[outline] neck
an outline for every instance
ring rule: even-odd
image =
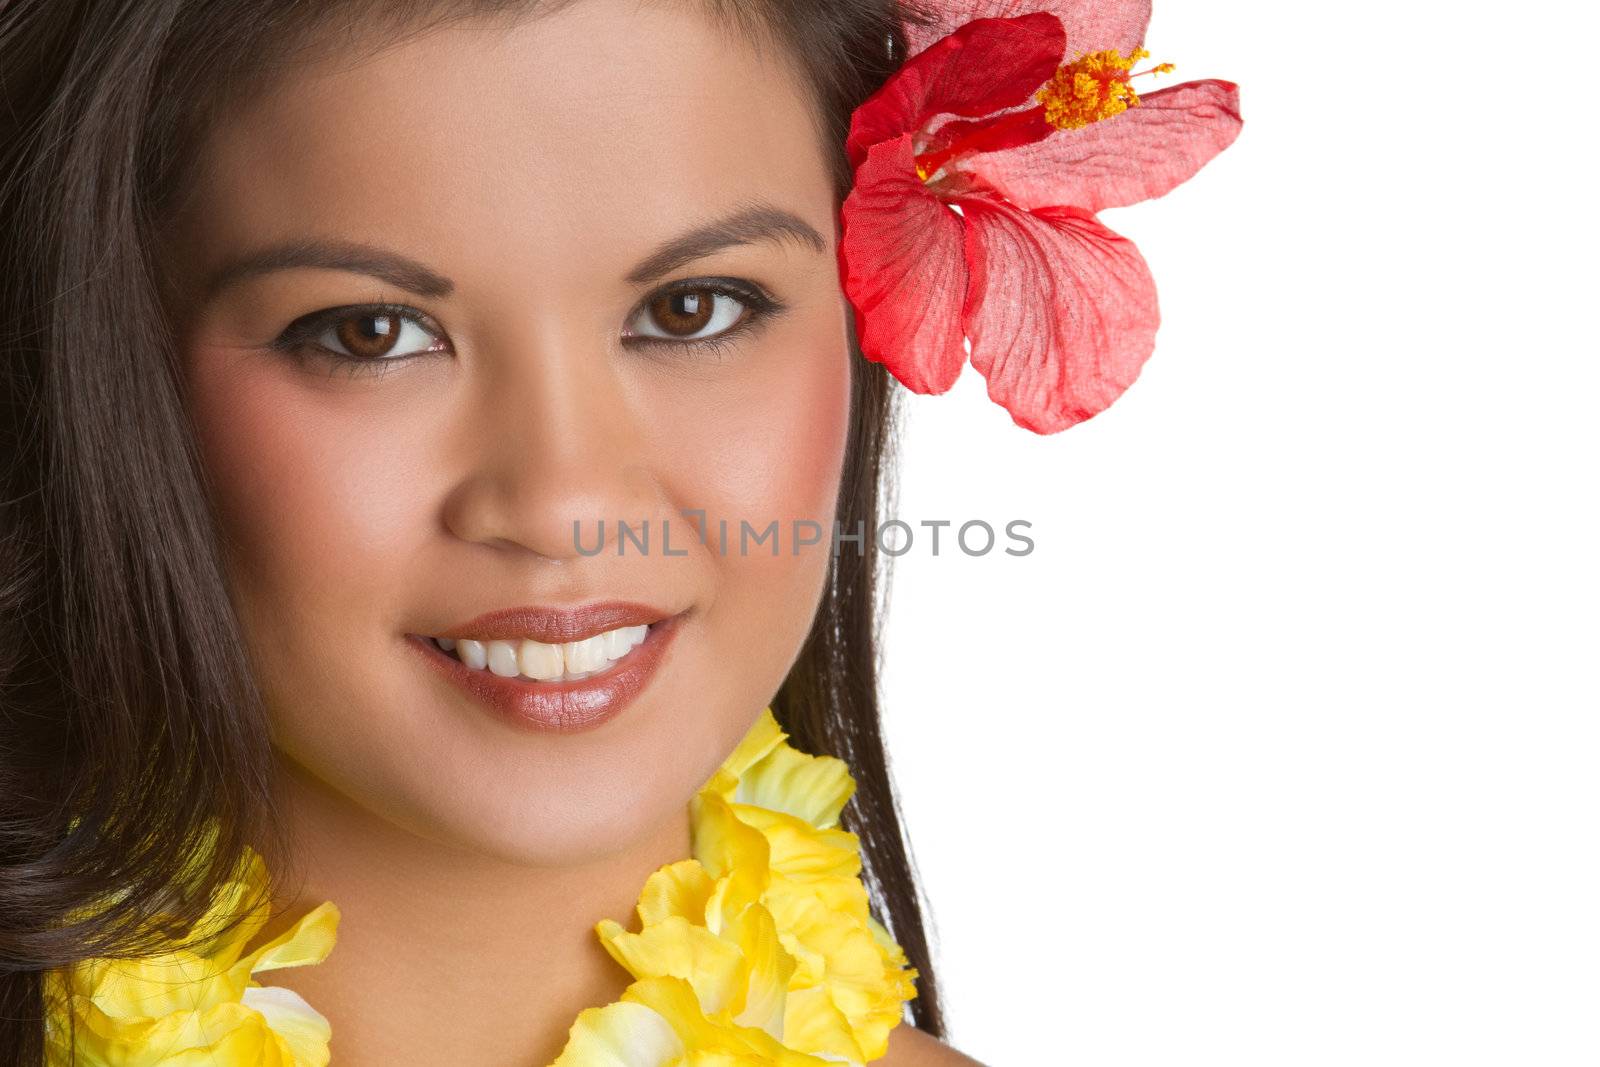
[[[333,1028],[332,1057],[342,1067],[399,1067],[459,1063],[498,1067],[537,1067],[555,1060],[579,1011],[614,1001],[630,980],[599,944],[592,927],[599,918],[629,919],[640,886],[654,869],[690,855],[689,818],[673,820],[625,851],[580,866],[530,867],[462,850],[402,829],[333,791],[286,759],[279,759],[278,779],[294,855],[266,857],[271,870],[287,873],[278,916],[260,936],[268,939],[325,899],[341,908],[336,948],[317,966],[270,972],[260,980],[295,990],[326,1016]]]

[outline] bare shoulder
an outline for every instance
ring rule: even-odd
[[[907,1024],[901,1024],[891,1031],[889,1045],[886,1055],[878,1062],[883,1067],[984,1067],[980,1062],[959,1052],[926,1033]]]

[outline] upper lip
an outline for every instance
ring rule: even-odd
[[[533,606],[512,607],[489,612],[430,636],[458,640],[507,640],[530,639],[551,644],[581,640],[620,627],[652,624],[672,616],[674,612],[644,603],[606,600],[573,607]]]

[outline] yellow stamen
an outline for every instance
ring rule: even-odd
[[[1035,95],[1044,107],[1046,120],[1053,126],[1063,130],[1078,129],[1121,113],[1140,103],[1138,94],[1129,83],[1130,78],[1150,74],[1165,74],[1175,69],[1171,63],[1164,63],[1145,71],[1130,73],[1135,62],[1149,56],[1148,50],[1139,48],[1126,58],[1117,50],[1088,53],[1059,68],[1052,77]]]

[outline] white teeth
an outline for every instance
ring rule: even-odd
[[[617,658],[625,654],[644,640],[648,633],[648,625],[636,625],[609,632],[602,636],[607,639],[608,649],[608,655],[612,658]]]
[[[576,680],[605,670],[643,641],[648,633],[648,625],[620,627],[579,641],[552,644],[526,639],[519,641],[496,640],[485,642],[439,638],[434,639],[441,649],[454,652],[459,660],[471,668],[480,670],[486,668],[500,677],[522,676],[539,681]]]
[[[459,659],[468,666],[477,669],[483,669],[487,662],[487,653],[483,643],[465,639],[459,641],[456,651]]]
[[[519,672],[517,646],[507,641],[495,640],[488,643],[488,667],[494,673],[503,677],[515,677]]]
[[[552,645],[531,640],[523,640],[519,648],[519,666],[522,674],[535,680],[548,681],[560,678],[564,670],[564,662],[559,646]]]
[[[570,673],[582,673],[596,670],[607,661],[604,635],[573,642],[564,643],[561,647],[566,670]]]

